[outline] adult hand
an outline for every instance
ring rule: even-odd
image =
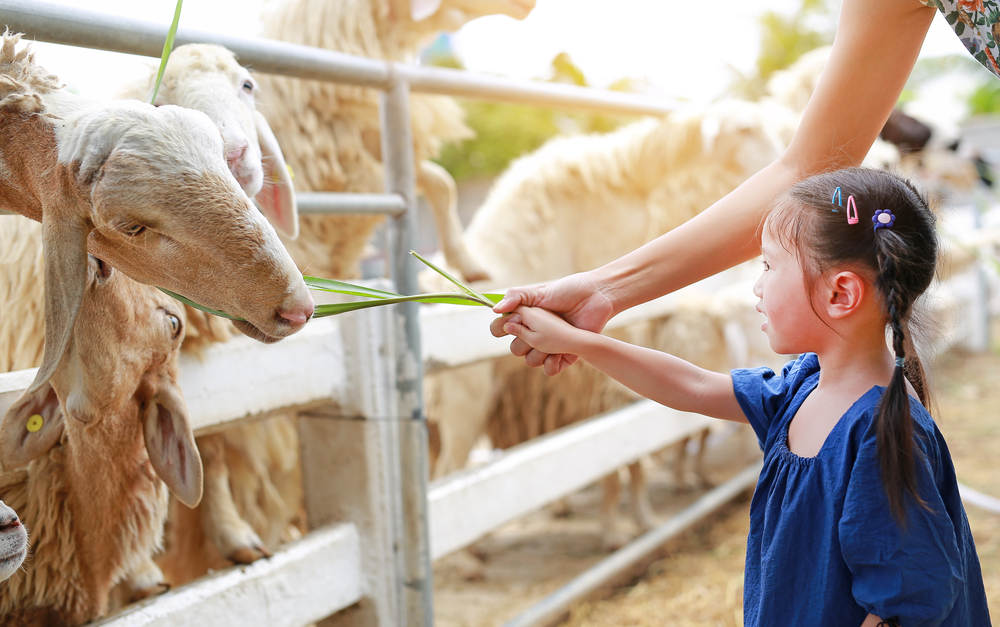
[[[587,273],[578,273],[547,283],[509,289],[502,300],[494,308],[495,313],[508,314],[495,319],[489,326],[494,337],[505,337],[504,325],[509,322],[520,324],[519,314],[513,312],[520,306],[540,307],[557,314],[571,324],[582,329],[599,332],[615,312],[611,299],[602,290],[600,284]],[[533,367],[543,366],[546,374],[555,375],[576,361],[578,357],[568,354],[550,354],[534,349],[518,337],[511,342],[510,351],[517,356],[523,356],[527,364]]]

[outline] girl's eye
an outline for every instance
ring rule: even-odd
[[[138,224],[134,224],[124,229],[124,233],[130,237],[134,237],[139,235],[146,230],[145,226]]]
[[[242,85],[242,89],[248,94],[253,92],[254,88],[254,83],[249,79],[244,81]]]
[[[169,323],[171,330],[172,337],[175,338],[178,336],[181,330],[181,324],[180,319],[176,316],[172,314],[167,314],[168,323]]]
[[[764,269],[764,271],[766,271],[770,270],[770,268],[769,263],[765,260],[766,261],[762,261]]]

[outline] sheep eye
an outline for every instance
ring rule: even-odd
[[[250,80],[245,80],[242,85],[243,90],[247,93],[252,93],[254,89],[254,83]]]
[[[179,335],[182,326],[180,320],[177,316],[168,313],[167,318],[170,325],[172,337],[175,338]]]
[[[139,235],[146,230],[145,226],[138,224],[134,224],[124,229],[125,234],[130,237],[134,237]]]

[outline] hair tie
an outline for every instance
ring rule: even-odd
[[[895,359],[895,366],[900,368],[904,367],[905,362],[905,358],[897,356]]]
[[[889,228],[893,226],[895,221],[895,215],[889,210],[876,210],[872,218],[873,226],[873,230],[877,230],[880,228]]]

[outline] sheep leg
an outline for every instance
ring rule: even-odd
[[[416,184],[427,200],[432,212],[440,241],[440,246],[447,263],[458,270],[464,280],[474,282],[488,279],[489,275],[473,257],[464,243],[462,236],[463,230],[457,212],[457,195],[455,181],[445,169],[431,161],[423,161],[417,167]]]
[[[618,472],[616,471],[603,478],[601,482],[602,492],[602,498],[600,514],[601,526],[601,540],[602,550],[611,551],[618,549],[626,543],[626,537],[617,528],[617,510],[620,494],[620,483]]]
[[[198,447],[201,452],[204,470],[204,493],[201,505],[202,525],[206,535],[224,557],[236,563],[249,563],[270,554],[256,533],[239,514],[233,500],[229,480],[228,468],[225,462],[223,436],[219,433],[198,438]]]
[[[139,563],[139,567],[130,573],[125,583],[129,592],[129,603],[137,601],[166,592],[170,587],[160,569],[149,555]]]
[[[707,441],[712,430],[706,426],[701,432],[698,437],[698,446],[693,465],[693,473],[698,486],[705,489],[713,487],[714,483],[708,478],[705,468],[705,454],[707,447]]]
[[[687,450],[690,437],[686,437],[669,446],[673,453],[672,470],[674,489],[675,492],[685,492],[690,490],[692,486],[686,481],[685,474],[685,463],[687,459]]]
[[[644,471],[640,462],[636,461],[628,465],[630,482],[629,486],[631,507],[634,521],[637,527],[643,532],[647,531],[655,526],[656,522],[651,505]]]

